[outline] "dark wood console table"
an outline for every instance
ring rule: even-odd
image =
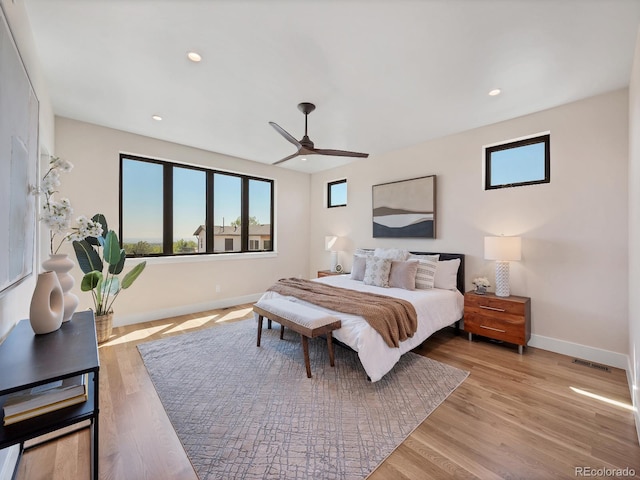
[[[20,443],[20,455],[24,449],[24,442],[88,420],[91,430],[91,479],[98,480],[98,434],[99,398],[99,363],[94,316],[92,311],[76,312],[70,322],[65,322],[59,330],[45,335],[35,335],[28,320],[23,320],[18,323],[0,346],[0,406],[4,405],[6,395],[14,392],[86,373],[90,374],[87,386],[88,401],[6,426],[0,425],[0,449]]]

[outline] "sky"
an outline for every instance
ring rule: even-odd
[[[123,242],[144,240],[158,243],[162,238],[162,206],[163,194],[162,179],[163,165],[126,159],[123,162]],[[178,239],[195,240],[193,234],[199,226],[205,224],[206,206],[206,172],[188,168],[174,167],[174,216],[174,241]],[[214,178],[214,224],[221,225],[224,218],[224,224],[228,225],[239,217],[241,212],[241,178],[234,176],[215,173]],[[250,200],[249,210],[250,216],[255,216],[260,223],[270,223],[270,183],[257,180],[250,180],[249,194]]]
[[[347,205],[347,182],[335,184],[331,186],[331,200],[333,205]]]
[[[545,179],[545,165],[544,160],[545,150],[545,144],[542,142],[520,147],[496,151],[491,154],[491,180],[493,185],[500,185],[539,180]]]

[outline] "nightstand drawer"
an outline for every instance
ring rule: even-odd
[[[489,296],[472,294],[467,294],[465,297],[465,309],[480,314],[485,311],[488,315],[495,314],[510,314],[518,316],[524,316],[526,302],[522,301],[505,301],[504,299],[493,296]],[[507,297],[511,299],[520,298],[518,297]]]
[[[513,315],[497,317],[476,314],[465,310],[464,321],[464,329],[468,332],[520,345],[525,345],[527,340],[526,333],[525,318],[522,316],[518,317]]]

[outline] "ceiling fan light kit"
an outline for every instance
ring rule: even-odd
[[[305,131],[302,140],[297,140],[284,129],[274,122],[268,122],[272,127],[289,142],[296,146],[297,152],[282,159],[272,164],[277,165],[300,155],[311,155],[315,154],[319,155],[338,156],[361,158],[367,158],[369,154],[342,150],[324,149],[316,149],[314,143],[307,135],[308,115],[315,110],[316,106],[308,102],[303,102],[298,104],[298,108],[305,116]]]

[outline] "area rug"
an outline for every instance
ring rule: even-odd
[[[306,378],[300,336],[287,329],[283,340],[279,340],[279,328],[263,331],[261,347],[256,347],[256,321],[251,319],[139,345],[138,348],[163,405],[200,480],[225,479],[361,479],[366,477],[442,402],[463,382],[469,373],[410,352],[404,355],[391,372],[376,383],[369,382],[355,352],[335,345],[335,367],[329,367],[326,340],[318,338],[308,341],[313,378]]]

